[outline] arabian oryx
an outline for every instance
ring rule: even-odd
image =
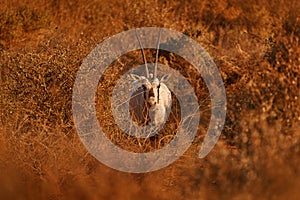
[[[157,74],[157,64],[159,49],[161,30],[160,30],[158,38],[157,47],[156,57],[154,69],[154,75],[148,73],[149,72],[145,55],[141,41],[136,30],[136,36],[138,40],[140,46],[144,61],[145,65],[146,76],[141,76],[134,74],[130,74],[130,77],[134,80],[133,84],[140,83],[142,86],[137,89],[132,95],[129,104],[129,110],[131,115],[139,125],[145,125],[149,124],[153,126],[159,126],[164,124],[168,117],[171,109],[172,102],[171,93],[167,86],[163,82],[167,81],[170,76],[169,74],[162,76],[162,78],[158,79]]]

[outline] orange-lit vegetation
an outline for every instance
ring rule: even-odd
[[[219,0],[155,1],[137,2],[129,0],[119,1],[85,1],[81,0],[69,1],[2,1],[0,9],[0,182],[0,199],[298,199],[300,183],[300,37],[300,1],[266,0]],[[209,52],[219,69],[225,84],[228,102],[226,123],[219,141],[211,153],[205,159],[198,159],[197,155],[209,122],[209,97],[204,83],[193,72],[193,67],[178,58],[165,52],[161,53],[160,62],[180,70],[196,88],[201,90],[197,95],[201,104],[201,121],[198,135],[189,150],[178,160],[170,166],[155,172],[144,174],[127,174],[111,169],[100,163],[88,153],[77,135],[72,118],[72,89],[76,74],[84,58],[96,45],[110,36],[126,30],[146,26],[158,26],[173,29],[186,34],[198,42]],[[133,140],[121,136],[114,126],[109,126],[111,118],[98,112],[98,117],[113,141],[122,147],[141,152],[140,146]],[[104,112],[110,106],[109,102],[103,102],[99,93],[109,91],[122,70],[113,73],[107,73],[98,90],[98,111]],[[140,52],[131,52],[131,56],[120,58],[123,64],[130,66],[142,63]],[[156,146],[149,141],[143,151],[153,150]],[[150,61],[154,59],[153,52],[147,49],[146,54]]]

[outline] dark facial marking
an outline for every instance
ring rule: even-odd
[[[149,91],[149,98],[152,97],[154,97],[154,89],[152,87]]]
[[[158,86],[158,97],[157,102],[159,105],[159,99],[160,95],[159,97],[160,91],[159,93],[160,87],[160,83]]]

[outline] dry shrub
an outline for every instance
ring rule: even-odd
[[[12,1],[4,3],[0,11],[0,112],[0,161],[1,179],[0,199],[176,199],[298,199],[299,175],[300,83],[299,1],[295,0],[287,2],[281,0],[247,1],[228,0],[214,1],[154,1],[136,2],[128,0],[122,1],[87,1],[80,0],[71,2],[63,1]],[[100,163],[87,152],[76,133],[71,111],[72,89],[77,71],[85,56],[100,42],[112,35],[122,31],[143,26],[161,26],[183,32],[199,42],[212,56],[220,71],[226,88],[228,103],[226,122],[219,142],[210,154],[204,159],[200,160],[197,156],[210,119],[210,103],[208,91],[200,76],[195,74],[194,68],[180,58],[166,52],[161,52],[160,62],[179,70],[190,82],[197,91],[201,111],[201,121],[198,134],[193,144],[183,156],[171,165],[156,172],[144,174],[128,174],[116,171]],[[99,112],[99,118],[114,142],[124,148],[138,151],[149,151],[159,147],[150,141],[141,149],[134,140],[116,130],[111,117],[107,117]],[[101,100],[101,92],[108,92],[118,78],[125,71],[119,70],[107,73],[104,80],[98,84],[104,87],[98,90],[98,100]],[[139,52],[132,52],[122,59],[128,68],[143,63]],[[98,109],[109,112],[109,102],[99,105]],[[153,52],[147,50],[148,60],[154,59]]]

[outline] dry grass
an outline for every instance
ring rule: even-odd
[[[280,0],[248,1],[226,0],[157,1],[135,2],[130,0],[118,1],[44,1],[2,1],[0,11],[0,172],[0,199],[210,199],[299,199],[300,129],[300,19],[299,13],[300,4],[298,0],[286,1]],[[197,95],[201,104],[201,122],[198,135],[193,144],[181,158],[171,165],[156,172],[145,174],[128,174],[116,171],[101,164],[87,152],[76,133],[72,117],[71,107],[72,89],[76,74],[84,57],[99,43],[111,35],[130,29],[145,26],[159,26],[185,33],[201,44],[213,58],[221,73],[225,84],[228,102],[228,109],[225,127],[217,145],[205,159],[199,160],[197,154],[202,142],[210,116],[210,106],[207,90],[201,78],[195,75],[192,67],[179,58],[167,52],[161,52],[160,62],[169,65],[178,70],[200,91]],[[114,142],[125,148],[137,151],[147,151],[160,147],[154,142],[149,140],[141,150],[138,142],[121,134],[106,115],[97,115]],[[124,72],[118,70],[113,73],[108,73],[97,93],[109,92],[115,81]],[[143,62],[138,51],[119,59],[129,67]],[[110,103],[99,104],[98,109],[109,110]],[[152,52],[147,51],[148,60],[154,59]]]

